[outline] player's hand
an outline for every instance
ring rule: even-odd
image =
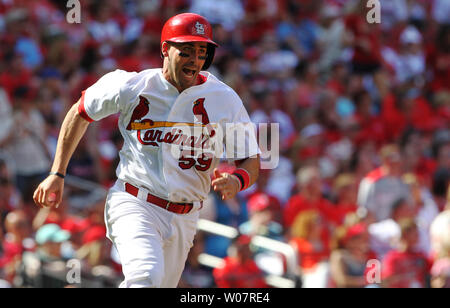
[[[220,192],[222,196],[222,200],[228,200],[234,198],[239,191],[240,187],[239,179],[235,176],[228,173],[220,173],[216,167],[214,170],[214,178],[215,178],[212,182],[213,189],[217,192]]]
[[[45,180],[41,182],[35,191],[33,197],[34,202],[41,207],[58,207],[62,200],[63,191],[64,187],[64,179],[54,175],[49,175]]]

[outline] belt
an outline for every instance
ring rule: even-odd
[[[186,214],[191,211],[193,207],[193,203],[174,203],[164,199],[158,197],[148,193],[146,198],[147,202],[154,204],[164,209],[174,213],[181,214]],[[125,183],[125,191],[136,197],[138,197],[139,188],[136,187],[128,183]]]

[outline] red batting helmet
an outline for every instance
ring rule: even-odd
[[[208,21],[203,16],[192,13],[182,13],[172,17],[164,24],[161,36],[161,46],[162,48],[162,43],[166,41],[178,43],[193,42],[206,42],[208,47],[207,50],[207,58],[202,68],[204,70],[208,68],[212,62],[217,44],[212,39],[212,28]]]

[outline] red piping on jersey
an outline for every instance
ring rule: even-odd
[[[200,74],[198,74],[197,79],[197,85],[200,85],[206,82],[207,81],[207,77]]]
[[[78,112],[80,116],[90,123],[94,121],[92,118],[90,118],[85,109],[84,104],[85,92],[87,91],[82,91],[82,96],[81,94],[80,102],[78,108]]]

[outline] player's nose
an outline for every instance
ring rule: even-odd
[[[203,50],[199,47],[195,47],[197,48],[193,48],[192,52],[190,53],[189,58],[191,60],[195,63],[196,63],[204,58],[202,51]]]
[[[194,50],[190,55],[189,60],[189,62],[193,64],[198,64],[196,63],[200,60],[199,59],[200,54],[198,50]]]

